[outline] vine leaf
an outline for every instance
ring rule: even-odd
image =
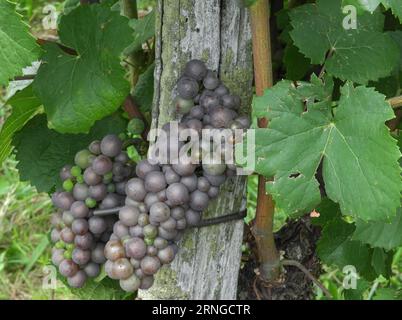
[[[102,138],[104,135],[112,133],[118,134],[125,131],[126,125],[126,120],[117,115],[113,115],[96,122],[89,134],[62,134],[53,130],[48,128],[45,115],[38,115],[29,121],[21,131],[14,136],[13,143],[17,151],[16,157],[19,162],[17,166],[20,174],[21,181],[28,181],[37,188],[38,192],[51,192],[59,182],[59,170],[66,164],[72,164],[76,152],[87,147],[91,141]]]
[[[358,279],[357,283],[356,284],[356,288],[345,289],[343,292],[344,298],[347,300],[364,300],[364,293],[370,288],[371,284],[367,280],[363,279]]]
[[[399,290],[391,287],[387,287],[389,288],[379,288],[376,290],[375,295],[373,298],[373,300],[402,300],[402,293],[400,289]]]
[[[389,33],[396,43],[398,44],[399,48],[400,55],[399,64],[399,68],[402,72],[402,31],[400,30],[395,31],[389,32]]]
[[[143,74],[141,74],[135,87],[133,95],[135,100],[139,104],[141,112],[144,113],[150,112],[152,104],[154,89],[154,64],[151,64]]]
[[[79,298],[87,300],[133,300],[133,294],[124,292],[120,287],[118,282],[111,279],[107,277],[105,277],[100,280],[94,279],[88,279],[85,284],[82,288],[70,288],[71,292]],[[65,278],[61,277],[59,278],[69,287]]]
[[[386,253],[382,248],[372,248],[368,245],[358,240],[353,239],[353,235],[356,229],[355,224],[344,221],[338,205],[326,198],[317,209],[321,213],[319,218],[312,220],[314,224],[322,227],[321,237],[317,244],[317,253],[324,263],[330,264],[334,264],[341,268],[350,265],[354,266],[359,274],[368,280],[372,280],[379,275],[389,276],[391,271],[393,252]]]
[[[402,208],[398,208],[397,214],[394,218],[390,223],[378,221],[374,223],[375,222],[366,222],[358,220],[356,223],[357,228],[353,236],[354,240],[359,240],[372,246],[377,247],[383,248],[386,250],[390,250],[402,246]]]
[[[17,76],[22,75],[22,69],[38,59],[41,53],[40,47],[36,43],[34,37],[29,32],[29,26],[23,22],[20,15],[15,10],[15,4],[12,3],[6,0],[7,1],[0,1],[0,55],[2,59],[0,70],[0,85],[7,85],[9,80]]]
[[[382,275],[387,278],[389,278],[392,274],[392,265],[394,253],[393,251],[385,252],[383,249],[379,248],[373,248],[372,255],[372,259],[371,264],[375,271],[377,275]]]
[[[398,160],[401,155],[396,142],[391,136],[384,122],[394,117],[393,111],[383,96],[372,89],[361,86],[356,88],[349,83],[341,88],[341,97],[336,108],[331,108],[332,102],[328,100],[315,101],[318,97],[325,98],[330,86],[322,84],[321,88],[316,81],[310,84],[300,84],[300,88],[295,88],[291,82],[283,81],[265,92],[264,96],[255,98],[253,107],[256,116],[271,119],[268,129],[256,129],[255,145],[256,162],[255,171],[267,177],[274,177],[273,181],[267,183],[267,191],[272,194],[278,207],[289,214],[301,214],[313,210],[322,200],[316,175],[321,164],[326,193],[330,199],[340,204],[343,214],[353,216],[363,220],[385,220],[395,216],[396,210],[400,205],[400,194],[402,187]],[[314,99],[307,102],[304,96],[307,92]]]
[[[343,6],[352,5],[357,8],[361,10],[369,11],[371,13],[375,11],[380,4],[381,2],[381,0],[343,0],[342,3]]]
[[[317,210],[320,214],[320,216],[311,220],[312,224],[323,227],[325,226],[334,220],[337,219],[341,218],[342,216],[339,209],[339,205],[327,198],[323,198],[317,209]]]
[[[363,10],[371,12],[371,13],[375,11],[381,3],[383,4],[386,9],[391,9],[391,10],[395,16],[399,18],[402,23],[402,8],[401,4],[399,0],[343,0],[342,4],[345,6],[346,5],[352,5],[358,8],[359,10]]]
[[[74,133],[87,132],[94,122],[115,111],[127,96],[130,88],[129,83],[125,78],[125,70],[120,64],[120,54],[131,41],[127,35],[131,33],[128,24],[128,19],[113,11],[104,4],[95,4],[90,6],[79,6],[68,14],[61,17],[59,28],[60,39],[63,44],[76,50],[78,55],[74,56],[62,51],[56,44],[49,44],[45,46],[46,52],[43,58],[43,63],[39,69],[34,84],[34,90],[44,105],[49,121],[56,130],[63,133]]]
[[[140,19],[131,19],[129,23],[130,27],[134,30],[134,40],[128,48],[126,49],[125,53],[128,53],[140,50],[142,46],[142,44],[154,36],[155,32],[155,11],[153,10],[144,17]]]
[[[290,36],[290,32],[292,29],[290,22],[289,9],[285,10],[282,10],[277,13],[277,24],[279,29],[282,30],[281,34],[279,35],[279,39],[284,45],[283,63],[286,69],[286,79],[292,80],[296,81],[302,79],[307,73],[311,67],[310,63],[310,59],[306,58],[293,43],[293,41]]]
[[[7,118],[1,129],[0,134],[0,165],[10,153],[12,149],[12,139],[15,133],[19,131],[26,123],[29,119],[37,113],[41,105],[41,103],[33,93],[31,85],[18,92],[12,97],[8,100],[6,104],[12,106],[12,111],[11,115]]]
[[[355,241],[351,240],[351,236],[354,232],[355,226],[340,219],[337,219],[332,221],[323,228],[321,237],[317,244],[317,253],[320,259],[325,263],[329,265],[335,265],[341,268],[351,265],[355,267],[358,274],[369,280],[373,280],[375,277],[375,273],[371,265],[372,253],[368,245],[363,244],[359,241]]]
[[[63,10],[63,14],[67,15],[68,14],[80,5],[80,0],[66,0],[64,3]]]
[[[401,22],[402,22],[402,6],[400,0],[381,0],[381,1],[385,8],[390,9],[396,17],[398,17]]]
[[[288,44],[284,51],[283,63],[285,64],[286,68],[286,78],[292,80],[298,80],[302,79],[310,68],[309,60],[302,55],[299,51],[298,48],[291,44]]]
[[[365,84],[370,80],[374,80],[390,75],[397,63],[399,55],[398,47],[388,34],[382,32],[384,21],[383,15],[378,12],[371,14],[364,12],[357,20],[357,29],[345,30],[342,23],[346,16],[342,13],[341,0],[317,0],[317,4],[308,4],[295,8],[290,12],[291,22],[293,29],[290,34],[295,44],[306,57],[310,58],[313,64],[325,64],[328,73],[343,80],[350,80],[357,83]],[[327,57],[329,51],[331,55]]]

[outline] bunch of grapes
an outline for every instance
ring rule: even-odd
[[[106,261],[104,253],[105,243],[110,239],[117,217],[113,216],[102,216],[94,215],[94,210],[115,208],[123,205],[125,198],[125,186],[127,181],[133,177],[134,169],[127,154],[123,149],[123,142],[115,135],[107,135],[100,141],[94,141],[85,149],[78,152],[74,158],[75,166],[67,165],[61,169],[60,176],[64,190],[55,192],[52,196],[52,202],[59,211],[53,214],[51,222],[53,227],[51,234],[51,239],[54,244],[52,251],[52,261],[62,276],[66,277],[70,287],[82,287],[88,277],[96,277],[100,272],[100,268]]]
[[[139,162],[136,167],[136,176],[128,181],[125,188],[126,194],[125,205],[119,212],[118,221],[114,224],[113,232],[104,249],[106,259],[105,270],[109,277],[120,281],[121,288],[129,293],[140,289],[147,289],[152,286],[155,275],[162,265],[171,263],[177,251],[177,242],[187,227],[196,226],[200,220],[202,212],[207,208],[210,200],[218,196],[219,188],[227,178],[236,174],[234,164],[226,164],[219,161],[203,161],[207,150],[218,148],[216,141],[202,141],[199,149],[194,152],[191,161],[180,160],[175,164],[170,157],[167,163],[155,163],[150,159]],[[178,96],[175,101],[176,111],[184,116],[180,122],[178,130],[192,129],[200,135],[202,129],[244,129],[250,127],[249,117],[238,115],[237,111],[240,106],[240,97],[231,95],[227,87],[219,80],[214,72],[207,69],[203,61],[191,60],[185,67],[184,73],[177,83]],[[178,140],[162,138],[155,143],[170,149],[180,149],[186,143]],[[171,122],[161,128],[170,136]],[[222,144],[219,153],[217,157],[223,157],[226,145]],[[232,138],[231,143],[236,143]]]

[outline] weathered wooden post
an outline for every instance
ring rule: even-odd
[[[239,94],[242,98],[242,113],[248,113],[251,105],[253,72],[251,34],[247,9],[242,6],[240,0],[159,0],[157,5],[155,89],[153,111],[153,127],[159,127],[168,121],[176,118],[173,102],[175,84],[185,63],[194,58],[205,60],[209,68],[214,69],[233,93]],[[179,245],[179,252],[172,264],[161,269],[156,277],[154,286],[150,290],[138,292],[141,299],[236,299],[237,281],[240,264],[243,229],[243,220],[228,223],[197,229],[188,230]],[[240,211],[245,199],[245,177],[236,177],[228,180],[221,188],[221,196],[211,204],[203,217],[212,217]]]

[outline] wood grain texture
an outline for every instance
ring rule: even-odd
[[[221,78],[233,93],[239,94],[242,98],[242,113],[249,113],[251,103],[253,75],[251,49],[251,34],[248,14],[246,9],[239,6],[240,1],[228,0],[159,0],[157,5],[155,90],[152,127],[159,127],[166,122],[176,118],[173,106],[173,100],[176,95],[175,85],[185,63],[192,58],[205,60],[209,68],[216,70]],[[140,290],[138,297],[142,299],[236,299],[237,281],[241,255],[241,246],[243,234],[243,220],[204,228],[188,230],[179,245],[179,252],[171,265],[163,267],[157,275],[154,286],[146,291]],[[221,188],[221,196],[212,202],[203,216],[207,218],[239,211],[245,204],[245,177],[235,177],[228,180]]]

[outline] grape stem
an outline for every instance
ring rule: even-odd
[[[257,201],[256,216],[252,232],[256,241],[258,255],[260,264],[259,269],[261,279],[267,282],[278,278],[280,274],[280,256],[276,247],[273,230],[274,212],[274,203],[272,197],[266,194],[266,180],[264,176],[259,175],[258,180],[258,194]],[[261,97],[264,93],[264,90],[273,86],[272,60],[270,30],[270,1],[266,0],[258,0],[255,4],[250,7],[252,35],[253,53],[254,71],[256,94]],[[257,120],[259,128],[266,128],[268,124],[267,118],[262,118]]]

